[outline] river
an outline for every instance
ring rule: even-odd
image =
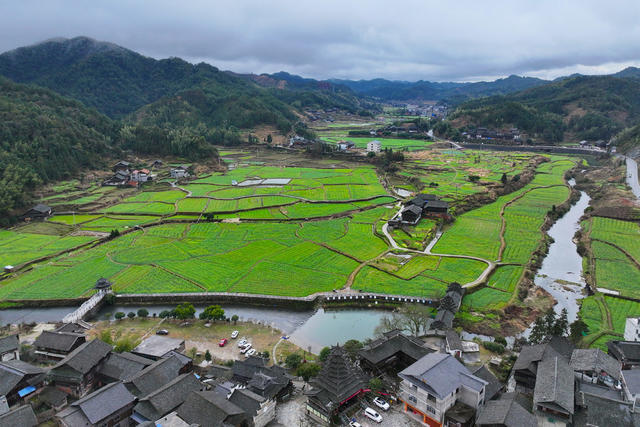
[[[246,306],[228,305],[222,305],[227,317],[238,315],[241,320],[267,325],[282,331],[294,343],[302,348],[307,349],[311,348],[311,352],[319,352],[323,347],[334,345],[338,343],[342,344],[349,339],[363,340],[374,336],[374,329],[389,311],[365,309],[313,310],[299,311]],[[0,310],[0,325],[12,323],[47,322],[58,322],[67,314],[75,309],[75,307],[57,307],[55,308],[29,309],[12,309]],[[151,315],[158,314],[164,310],[170,310],[176,306],[164,305],[116,305],[103,307],[96,316],[95,320],[113,319],[113,314],[119,311],[126,313],[135,312],[140,308],[146,308]],[[195,305],[196,311],[196,316],[205,309],[206,305]]]
[[[582,275],[582,257],[578,254],[576,245],[572,239],[580,227],[580,220],[591,199],[585,192],[581,192],[580,198],[576,204],[572,206],[570,210],[552,226],[548,233],[555,241],[550,245],[548,254],[545,258],[534,280],[536,285],[544,289],[552,295],[557,302],[553,309],[559,314],[563,308],[567,310],[569,323],[577,319],[578,306],[577,301],[585,296],[581,293],[585,285]]]

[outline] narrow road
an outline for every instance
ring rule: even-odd
[[[638,166],[635,160],[629,157],[625,157],[626,159],[627,173],[627,182],[636,198],[640,201],[640,184],[638,180]]]

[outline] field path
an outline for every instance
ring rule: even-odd
[[[453,258],[468,259],[479,261],[487,264],[487,268],[474,280],[462,285],[466,288],[471,288],[477,286],[485,281],[497,266],[495,262],[482,258],[473,256],[435,253],[431,252],[432,249],[443,234],[441,230],[437,231],[435,236],[427,246],[424,251],[420,251],[401,247],[397,244],[391,235],[388,230],[388,223],[385,223],[382,228],[383,233],[388,240],[394,250],[427,255]]]

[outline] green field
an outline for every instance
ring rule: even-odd
[[[78,181],[60,184],[62,204],[83,206],[82,213],[54,216],[48,221],[0,233],[1,263],[17,265],[45,256],[32,270],[22,271],[0,282],[0,300],[71,298],[91,295],[94,282],[101,277],[111,279],[118,293],[195,292],[230,292],[301,296],[350,286],[355,290],[436,298],[441,296],[450,282],[468,283],[478,278],[488,263],[471,259],[411,254],[403,257],[389,254],[389,244],[379,236],[382,224],[396,212],[397,199],[388,194],[377,171],[370,164],[337,165],[323,159],[315,168],[248,162],[224,173],[205,174],[175,189],[167,186],[165,176],[140,190],[91,187],[80,190]],[[499,267],[489,280],[489,288],[473,293],[465,303],[475,306],[485,301],[491,307],[503,306],[514,290],[523,268],[540,237],[539,228],[549,207],[566,199],[567,191],[562,184],[562,174],[572,163],[559,161],[541,165],[541,177],[521,190],[499,198],[495,202],[463,214],[446,230],[433,252],[479,256],[493,261],[499,255],[501,222],[500,211],[505,204],[505,261],[519,265]],[[479,173],[486,182],[498,182],[503,173],[520,173],[531,156],[526,154],[438,151],[432,157],[411,160],[401,174],[418,172],[420,181],[438,180],[438,189],[456,188],[460,196],[483,190],[482,184],[472,184],[465,191],[468,173]],[[437,230],[437,220],[423,219],[417,226],[393,232],[399,244],[421,251]],[[104,238],[98,245],[55,256],[58,252]],[[109,241],[105,237],[114,229],[124,234]],[[100,232],[90,236],[74,236],[86,232]],[[539,185],[559,185],[538,190]],[[207,217],[226,222],[206,222]]]

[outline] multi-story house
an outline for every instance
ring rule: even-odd
[[[420,420],[423,424],[435,427],[451,425],[472,425],[475,412],[484,402],[486,381],[473,375],[467,368],[454,357],[449,354],[439,353],[432,353],[423,357],[400,373],[401,382],[400,389],[400,398],[404,405],[405,412],[414,419]],[[459,414],[467,413],[468,421],[459,421]]]

